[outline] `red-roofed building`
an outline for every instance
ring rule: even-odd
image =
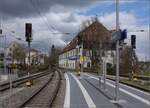
[[[109,44],[111,39],[111,32],[105,27],[97,20],[95,21],[83,30],[79,32],[77,36],[64,48],[59,57],[59,65],[61,68],[74,69],[78,68],[80,62],[83,61],[83,66],[84,68],[91,67],[92,63],[94,59],[92,58],[91,57],[92,51],[93,46],[104,44]],[[109,60],[107,61],[113,63],[113,60],[111,55],[111,51],[108,51],[107,49],[107,55]],[[82,39],[83,44],[83,54],[81,58],[81,42],[80,44],[79,39]],[[96,54],[99,49],[95,47],[96,48],[95,50]],[[96,61],[96,58],[95,59]]]

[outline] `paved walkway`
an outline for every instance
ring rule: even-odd
[[[121,84],[120,85],[119,99],[120,99],[118,103],[114,103],[113,99],[115,94],[115,82],[108,80],[106,81],[107,83],[105,92],[103,88],[100,88],[98,77],[88,74],[83,74],[80,76],[76,76],[74,73],[68,72],[65,74],[66,80],[66,95],[64,104],[64,108],[149,108],[150,106],[150,94],[146,93],[128,86]]]

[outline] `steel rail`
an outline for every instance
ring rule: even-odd
[[[23,102],[22,103],[19,107],[20,108],[22,108],[28,105],[38,94],[42,92],[42,89],[43,91],[45,87],[46,88],[50,83],[51,85],[52,79],[53,81],[55,74],[56,76],[56,72],[53,72],[53,73],[47,82],[41,87],[37,90],[28,98]],[[58,73],[58,80],[56,84],[56,88],[55,86],[54,91],[52,94],[51,99],[50,97],[48,102],[50,102],[48,104],[50,108],[52,107],[50,106],[52,106],[55,99],[58,93],[61,83],[61,75],[59,71],[57,71]]]
[[[61,83],[61,79],[62,79],[60,70],[57,70],[57,71],[59,75],[59,80],[57,84],[54,92],[52,97],[49,101],[49,108],[51,108],[53,104],[54,100],[55,100],[60,88]]]
[[[33,80],[46,75],[50,73],[48,72],[41,72],[37,74],[34,74],[28,77],[28,76],[14,80],[12,82],[12,87],[15,88],[19,86],[21,84],[26,83],[24,82],[28,81],[29,78]],[[0,84],[0,92],[2,92],[10,88],[10,83],[9,82],[5,82],[5,83]]]

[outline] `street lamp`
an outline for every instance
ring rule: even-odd
[[[128,30],[128,33],[133,32],[145,32],[145,30],[141,29],[137,30],[130,30],[132,31]]]
[[[118,101],[119,95],[119,40],[117,40],[116,47],[116,82],[115,95],[115,101]],[[119,25],[119,0],[116,0],[116,31],[118,32],[120,28]]]

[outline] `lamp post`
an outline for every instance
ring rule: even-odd
[[[80,51],[81,55],[81,73],[83,73],[83,68],[84,62],[83,49],[83,42],[82,40],[81,47],[81,53]]]
[[[118,101],[119,95],[119,40],[117,40],[116,47],[116,82],[115,95],[115,100]],[[116,0],[116,30],[118,33],[119,29],[119,0]]]

